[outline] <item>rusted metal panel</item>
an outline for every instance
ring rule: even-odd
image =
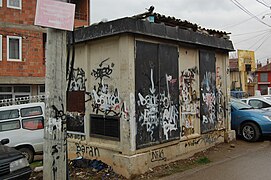
[[[179,138],[180,133],[179,117],[178,74],[178,56],[177,47],[173,46],[136,41],[136,61],[135,65],[136,79],[136,90],[135,94],[136,98],[136,115],[137,131],[136,142],[137,148],[141,148],[155,144],[157,144]]]
[[[85,91],[68,91],[67,94],[67,111],[70,112],[75,112],[84,113],[85,111]]]
[[[215,53],[214,51],[200,50],[199,56],[200,66],[200,103],[200,107],[201,133],[209,132],[210,131],[214,130],[217,124],[217,119],[216,98],[216,64]]]

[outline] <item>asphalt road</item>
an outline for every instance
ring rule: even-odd
[[[240,154],[236,156],[212,163],[200,168],[189,171],[190,172],[179,173],[163,178],[168,180],[172,179],[191,180],[271,180],[271,141],[266,141],[268,142],[263,142],[265,146],[259,147],[258,143],[253,144],[258,148],[254,148],[254,150],[244,153],[240,152]]]

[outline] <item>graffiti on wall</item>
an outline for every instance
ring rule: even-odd
[[[71,73],[70,86],[69,91],[85,91],[86,89],[85,82],[86,84],[87,79],[85,77],[85,73],[83,69],[81,68],[76,68],[78,69],[73,69]]]
[[[216,70],[216,87],[217,91],[216,94],[217,99],[216,97],[217,103],[216,101],[217,107],[217,129],[221,129],[224,128],[224,119],[226,118],[225,115],[226,117],[225,97],[222,90],[222,77],[220,71],[220,67],[217,67]]]
[[[149,87],[149,94],[148,94],[144,96],[140,93],[138,93],[139,100],[138,101],[138,106],[142,106],[144,110],[141,113],[139,117],[139,122],[141,122],[141,126],[145,127],[147,132],[149,133],[151,141],[156,141],[155,137],[153,135],[154,132],[157,128],[162,127],[163,135],[164,135],[166,140],[168,140],[169,135],[171,131],[175,131],[179,128],[177,126],[177,122],[179,119],[179,113],[177,107],[173,102],[171,99],[171,96],[169,92],[169,86],[170,82],[176,81],[172,79],[172,76],[166,74],[165,76],[167,88],[167,91],[159,94],[155,88],[153,78],[153,69],[151,69],[150,75],[151,87]]]
[[[182,136],[186,136],[194,133],[194,121],[199,118],[199,98],[197,97],[196,84],[196,76],[198,75],[198,71],[197,67],[192,67],[194,68],[189,68],[181,72],[180,83],[180,94],[181,114],[181,121],[182,129],[181,134]]]
[[[164,149],[161,149],[157,150],[151,151],[151,162],[162,161],[166,161],[167,159],[163,150]]]
[[[86,136],[81,134],[79,134],[67,133],[67,138],[69,138],[81,141],[85,141],[86,140]]]
[[[53,142],[52,141],[51,152],[52,158],[53,160],[51,165],[54,179],[58,170],[56,164],[60,158],[63,158],[63,161],[67,160],[66,159],[67,138],[66,129],[65,122],[66,124],[66,115],[64,112],[64,107],[62,99],[59,96],[58,101],[59,99],[59,104],[61,104],[61,108],[58,108],[54,105],[51,106],[48,120],[48,124],[45,128],[45,129],[49,134],[50,138],[52,138]],[[60,133],[63,133],[64,137],[60,137]],[[62,157],[60,156],[61,154],[65,156]]]
[[[76,153],[77,157],[83,157],[87,155],[87,156],[94,157],[100,157],[100,154],[99,149],[100,148],[91,146],[83,145],[82,145],[78,143],[75,144],[76,148]]]
[[[201,122],[200,126],[201,130],[201,133],[204,133],[209,132],[215,130],[215,129],[217,125],[217,110],[216,101],[217,103],[216,96],[216,60],[215,53],[214,51],[204,50],[200,50],[200,55],[199,53],[200,61],[199,59],[200,67],[200,74],[199,72],[200,78],[200,118]]]
[[[201,106],[202,120],[202,127],[204,127],[204,129],[214,129],[215,126],[217,122],[216,115],[216,95],[215,90],[216,92],[215,81],[215,74],[212,72],[206,72],[201,83],[201,90],[202,102]]]
[[[142,148],[156,144],[159,144],[178,139],[180,138],[180,120],[179,107],[180,103],[179,98],[179,84],[178,55],[179,57],[178,47],[167,44],[160,44],[141,41],[136,41],[135,77],[135,99],[136,105],[135,109],[136,127],[136,148]]]
[[[218,131],[213,131],[206,134],[204,134],[199,138],[193,139],[186,141],[184,145],[185,145],[185,148],[192,147],[202,144],[207,145],[211,145],[217,143],[220,138],[222,138],[221,141],[225,140],[224,139],[223,135]]]
[[[95,77],[95,80],[98,80],[98,84],[94,86],[94,87],[90,95],[91,95],[92,105],[93,110],[96,114],[101,113],[105,115],[118,116],[122,117],[127,120],[129,119],[129,112],[128,107],[127,107],[125,102],[121,100],[118,88],[113,87],[113,85],[107,84],[106,81],[111,78],[111,74],[113,73],[114,63],[108,64],[107,63],[109,59],[109,58],[108,58],[104,60],[99,64],[99,67],[93,70],[92,71],[91,75]]]
[[[204,144],[205,142],[205,145],[210,145],[216,143],[217,143],[217,142],[219,138],[223,138],[224,140],[224,138],[220,133],[219,131],[214,131],[209,133],[208,133],[201,136],[201,140]]]
[[[70,131],[75,132],[84,133],[84,125],[85,105],[86,84],[87,80],[85,76],[85,71],[81,68],[77,67],[79,68],[73,68],[69,69],[68,89],[67,94],[67,130]]]

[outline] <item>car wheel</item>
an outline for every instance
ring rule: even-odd
[[[29,163],[32,163],[34,158],[34,152],[29,148],[19,148],[21,149],[17,149],[22,152],[22,153],[27,159]]]
[[[244,139],[245,140],[250,142],[254,142],[258,140],[259,140],[261,134],[258,126],[254,123],[244,123],[246,124],[242,125],[241,130],[241,134]]]

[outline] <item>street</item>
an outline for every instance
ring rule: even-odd
[[[227,179],[236,180],[265,180],[270,179],[271,155],[271,141],[264,141],[266,142],[252,143],[248,145],[255,145],[254,149],[247,149],[246,152],[234,155],[216,162],[211,163],[203,167],[182,173],[172,175],[162,179],[174,179],[197,180],[229,180]]]

